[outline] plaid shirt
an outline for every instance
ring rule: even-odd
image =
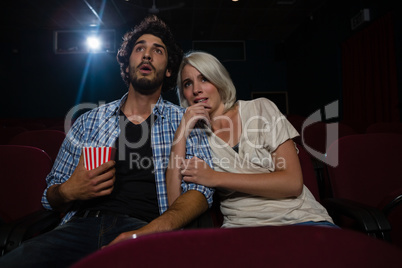
[[[73,125],[67,135],[59,151],[59,154],[51,171],[46,178],[47,187],[42,197],[42,204],[46,209],[51,210],[52,208],[49,203],[46,196],[47,190],[51,185],[63,183],[69,179],[78,164],[81,153],[83,147],[113,146],[120,133],[119,120],[119,112],[120,108],[127,98],[127,93],[119,100],[103,105],[88,112],[79,117]],[[163,100],[161,96],[153,109],[153,113],[156,118],[151,130],[152,146],[156,187],[160,214],[167,210],[168,206],[165,176],[165,172],[168,165],[171,146],[175,132],[180,122],[185,109]],[[204,160],[212,167],[212,159],[207,138],[200,130],[196,129],[191,134],[187,142],[187,146],[186,159],[195,156]],[[204,194],[210,206],[212,203],[212,197],[214,190],[203,186],[191,183],[188,184],[183,182],[182,187],[183,192],[190,190],[197,190]],[[62,224],[66,223],[76,212],[79,208],[79,202],[77,202],[64,218]]]

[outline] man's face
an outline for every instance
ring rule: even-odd
[[[135,44],[129,60],[129,65],[128,70],[130,78],[130,82],[136,92],[146,95],[150,95],[161,89],[163,82],[165,76],[170,78],[171,72],[167,70],[168,58],[167,48],[160,38],[150,34],[145,34],[138,38]]]

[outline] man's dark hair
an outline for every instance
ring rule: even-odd
[[[162,91],[167,91],[171,89],[175,86],[179,67],[183,56],[183,51],[177,44],[169,27],[160,19],[155,14],[147,17],[138,25],[132,30],[128,32],[124,35],[122,44],[117,54],[117,60],[120,65],[120,71],[124,82],[125,82],[128,87],[130,82],[129,74],[126,69],[129,65],[129,59],[135,44],[138,38],[145,34],[151,34],[160,38],[167,48],[168,54],[168,62],[167,67],[171,73],[171,77],[165,77],[163,82]]]

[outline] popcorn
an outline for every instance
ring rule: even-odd
[[[83,147],[84,159],[85,166],[87,170],[95,169],[96,168],[104,163],[108,162],[114,158],[114,153],[115,149],[112,147]]]

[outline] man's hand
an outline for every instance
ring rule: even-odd
[[[75,170],[70,178],[64,183],[60,187],[59,191],[67,201],[82,200],[86,200],[94,198],[111,194],[114,186],[115,178],[115,161],[109,161],[96,168],[92,170],[86,170],[83,160],[83,155],[81,155],[79,162]]]
[[[123,233],[114,239],[108,246],[133,238],[134,233],[136,237],[153,233],[165,232],[180,229],[188,224],[203,213],[208,209],[208,204],[206,198],[201,192],[194,190],[189,190],[180,196],[163,214],[139,229]]]
[[[72,202],[76,200],[86,200],[111,194],[114,186],[115,178],[115,161],[109,161],[94,169],[89,171],[84,167],[83,155],[81,155],[78,165],[70,178],[65,183],[52,185],[47,192],[47,198],[52,208],[64,212],[68,210]]]
[[[111,242],[106,246],[110,246],[118,243],[123,241],[139,237],[139,236],[147,234],[154,233],[155,231],[150,229],[149,225],[147,225],[137,230],[133,231],[126,232],[122,233],[118,236]],[[106,247],[105,245],[103,248]]]

